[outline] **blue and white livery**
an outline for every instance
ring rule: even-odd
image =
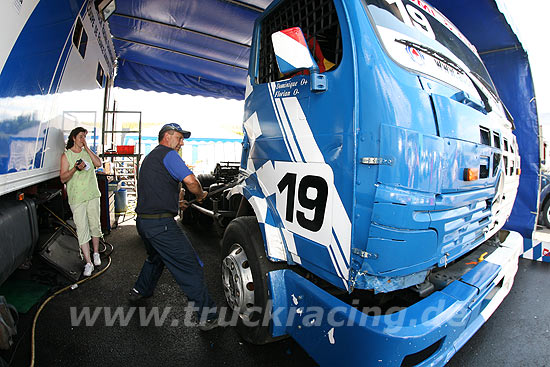
[[[108,80],[113,78],[115,56],[108,26],[101,18],[91,1],[77,1],[67,5],[49,1],[30,0],[26,1],[5,1],[0,6],[3,21],[0,26],[0,196],[59,176],[59,161],[68,132],[78,124],[86,127],[89,131],[90,145],[93,146],[93,138],[100,135],[100,124],[103,107],[104,88]]]
[[[522,239],[517,233],[498,233],[511,213],[519,181],[519,155],[511,119],[474,47],[442,14],[424,2],[403,0],[323,1],[310,2],[281,0],[273,3],[256,22],[247,83],[241,168],[245,181],[231,190],[229,197],[243,196],[259,224],[267,256],[277,268],[258,262],[248,272],[249,258],[240,270],[248,280],[258,268],[267,274],[271,312],[287,322],[273,319],[269,331],[272,338],[291,334],[320,364],[401,365],[443,365],[491,315],[510,290],[516,272]],[[245,292],[245,303],[234,308],[240,312],[254,306],[262,307],[258,279],[253,284],[224,279],[227,296]],[[235,265],[243,249],[250,257],[252,249],[244,238],[227,253],[224,263]],[[236,236],[230,224],[225,236],[233,241]],[[250,312],[243,312],[242,318],[253,320]],[[302,12],[311,5],[316,11]],[[257,335],[258,327],[247,332]],[[266,342],[265,334],[256,342]]]

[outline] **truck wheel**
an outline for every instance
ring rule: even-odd
[[[202,187],[208,189],[212,184],[216,183],[216,178],[214,175],[210,174],[198,174],[197,176],[197,180],[200,182]]]
[[[267,281],[267,273],[274,270],[285,268],[287,264],[273,263],[268,260],[265,251],[263,240],[259,226],[254,216],[238,217],[230,223],[226,229],[222,244],[222,282],[227,303],[239,316],[237,320],[237,330],[243,339],[253,344],[265,344],[282,338],[275,338],[271,335],[269,325],[261,325],[266,313],[271,313],[270,296]]]
[[[550,199],[548,199],[544,205],[543,208],[541,215],[542,215],[542,221],[545,227],[550,228]]]

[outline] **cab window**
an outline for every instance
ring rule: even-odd
[[[340,62],[342,57],[342,45],[340,28],[335,7],[332,0],[287,0],[281,2],[262,22],[260,26],[260,44],[257,77],[257,83],[266,83],[289,78],[279,73],[271,40],[271,35],[275,32],[294,27],[300,27],[305,37],[311,53],[318,65],[321,73],[334,70]]]

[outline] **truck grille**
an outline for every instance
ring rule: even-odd
[[[420,200],[405,202],[386,203],[380,202],[375,203],[373,209],[373,215],[368,238],[367,251],[378,255],[377,260],[368,260],[372,271],[376,274],[404,275],[414,271],[425,269],[431,265],[444,266],[446,261],[450,262],[478,245],[485,240],[485,234],[489,229],[491,222],[491,199],[495,193],[493,188],[465,192],[437,195],[435,200]],[[396,253],[402,255],[396,257]]]
[[[489,225],[491,212],[490,207],[486,200],[481,200],[471,205],[443,210],[436,210],[429,213],[431,221],[429,226],[438,232],[438,240],[440,243],[440,249],[441,255],[447,254],[448,261],[460,255],[467,249],[474,248],[484,237],[484,229]]]

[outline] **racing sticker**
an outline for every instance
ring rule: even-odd
[[[419,51],[413,47],[409,46],[406,46],[406,50],[410,57],[414,62],[421,66],[424,65],[425,61],[424,55]]]
[[[332,236],[331,230],[332,224],[333,172],[327,164],[319,163],[281,162],[277,161],[265,165],[257,172],[263,183],[271,182],[271,187],[267,188],[270,194],[275,194],[277,211],[287,230],[318,243],[326,244]]]

